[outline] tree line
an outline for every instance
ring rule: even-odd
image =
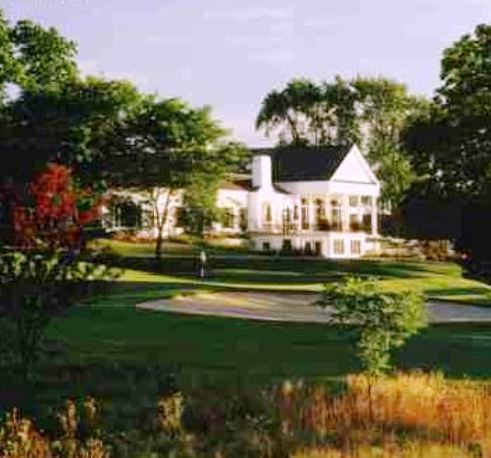
[[[11,25],[0,10],[0,150],[2,165],[0,175],[3,215],[10,215],[9,208],[25,194],[25,187],[50,161],[67,166],[81,183],[91,185],[94,191],[101,193],[107,188],[117,186],[134,187],[146,193],[148,202],[155,210],[157,233],[156,255],[161,256],[163,230],[169,211],[169,204],[157,205],[163,199],[168,203],[179,188],[199,189],[204,192],[186,192],[189,205],[197,209],[196,213],[209,219],[215,210],[213,204],[217,185],[229,171],[241,166],[245,157],[245,148],[237,142],[232,141],[228,131],[213,117],[210,107],[193,107],[180,98],[161,98],[156,95],[142,93],[130,82],[90,76],[82,76],[76,62],[77,46],[53,28],[45,28],[33,22],[23,20]],[[204,226],[190,218],[189,229],[198,233]]]
[[[11,24],[0,10],[0,137],[2,204],[6,208],[23,183],[27,183],[50,161],[71,167],[77,179],[101,192],[111,186],[132,186],[146,190],[149,202],[155,207],[157,200],[169,200],[178,189],[188,188],[194,191],[187,193],[188,205],[201,210],[189,221],[190,229],[199,232],[205,221],[218,217],[211,201],[219,182],[230,171],[243,169],[248,156],[243,145],[232,140],[227,130],[213,117],[210,107],[193,107],[183,100],[141,93],[131,82],[81,75],[76,62],[77,46],[53,28],[45,28],[27,19]],[[347,80],[337,75],[333,80],[316,83],[307,79],[293,79],[284,88],[270,91],[261,102],[255,127],[274,140],[280,149],[295,146],[317,147],[357,143],[373,166],[382,184],[381,204],[394,215],[402,214],[407,203],[419,199],[463,200],[491,200],[491,139],[489,130],[491,103],[491,26],[483,24],[448,47],[443,53],[441,65],[441,82],[431,99],[411,94],[404,84],[384,77],[361,77]],[[159,229],[157,255],[161,250],[162,229],[168,216],[168,209],[165,205],[156,222]]]
[[[263,98],[255,127],[275,140],[278,147],[306,146],[317,147],[357,143],[373,166],[382,184],[381,204],[395,215],[412,201],[419,199],[435,201],[435,209],[451,202],[486,201],[491,201],[491,25],[482,24],[476,27],[473,33],[464,36],[444,50],[441,62],[440,84],[431,99],[410,94],[405,84],[383,77],[359,77],[349,80],[336,76],[334,80],[317,83],[307,79],[293,79],[281,89],[272,90]]]

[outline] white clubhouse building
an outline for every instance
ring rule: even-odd
[[[380,192],[380,183],[357,146],[347,147],[269,149],[253,151],[251,175],[236,176],[221,186],[217,195],[217,205],[224,210],[225,218],[219,223],[214,223],[212,233],[219,235],[247,235],[252,249],[260,251],[278,251],[316,255],[328,258],[355,258],[378,251],[377,202]],[[141,236],[153,237],[156,231],[152,224],[152,208],[138,192],[127,190],[114,190],[113,195],[123,198],[137,209],[130,225],[123,213],[125,208],[117,206],[107,210],[105,225],[108,230],[124,230],[130,227]],[[170,196],[161,190],[162,202],[170,198],[169,213],[164,230],[165,236],[180,235],[178,212],[183,200],[183,191]]]

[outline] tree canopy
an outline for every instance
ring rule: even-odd
[[[92,161],[104,155],[107,146],[111,141],[116,122],[128,115],[138,104],[141,97],[133,85],[123,81],[107,81],[97,78],[90,77],[69,82],[55,91],[23,91],[18,98],[7,105],[0,123],[0,149],[5,167],[1,172],[19,181],[29,181],[48,161],[56,161],[73,167],[79,176],[83,176],[89,181],[93,181],[97,168],[89,165]]]
[[[4,208],[12,208],[11,196],[25,192],[25,187],[50,161],[69,166],[78,180],[87,183],[98,183],[113,186],[135,186],[152,192],[156,189],[178,190],[193,185],[194,189],[208,190],[213,196],[218,182],[230,168],[243,165],[244,147],[227,139],[228,133],[212,115],[209,107],[195,108],[179,98],[161,99],[156,96],[140,93],[132,83],[80,75],[75,60],[77,51],[76,44],[62,36],[53,28],[47,29],[30,21],[20,21],[13,25],[8,22],[0,11],[0,103],[0,150],[2,165],[0,172],[0,186],[10,191],[2,194]],[[15,85],[19,91],[13,94],[8,85]]]
[[[264,129],[267,136],[274,134],[278,135],[278,144],[283,146],[290,145],[304,145],[321,146],[326,145],[352,143],[358,139],[359,133],[355,120],[355,101],[354,92],[347,82],[337,77],[333,83],[325,82],[318,85],[306,79],[295,79],[289,82],[282,91],[274,90],[267,94],[263,100],[256,122],[256,129]]]
[[[185,198],[198,212],[188,221],[196,220],[195,216],[201,217],[206,213],[208,219],[216,214],[216,195],[218,184],[228,172],[238,168],[246,156],[244,148],[239,144],[227,140],[227,133],[212,116],[210,107],[194,108],[182,100],[174,98],[163,100],[148,99],[132,116],[120,121],[113,136],[114,140],[110,150],[100,162],[100,167],[105,173],[104,179],[113,186],[133,187],[145,192],[153,210],[155,225],[157,229],[156,256],[160,258],[164,226],[168,220],[171,200],[177,195],[178,191],[184,189],[186,194]],[[196,233],[196,224],[189,225]]]
[[[466,35],[444,51],[441,66],[442,83],[436,92],[432,106],[420,114],[409,127],[405,134],[406,147],[411,156],[411,160],[418,174],[424,178],[413,192],[421,196],[429,196],[437,194],[445,198],[485,199],[491,196],[491,25],[479,25],[472,35]]]
[[[279,146],[299,145],[317,147],[358,143],[376,169],[378,175],[382,182],[382,201],[391,209],[397,208],[402,200],[405,192],[414,178],[410,163],[401,142],[401,135],[408,122],[427,102],[423,99],[410,95],[404,85],[386,78],[359,78],[349,81],[337,76],[333,82],[323,82],[318,84],[306,79],[295,79],[289,82],[282,91],[274,90],[267,94],[263,100],[256,122],[256,129],[263,129],[268,136],[276,135]]]

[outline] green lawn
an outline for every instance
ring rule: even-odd
[[[176,374],[180,388],[191,389],[208,385],[221,390],[254,387],[290,378],[339,382],[344,374],[359,370],[347,338],[334,327],[311,324],[283,324],[169,314],[135,309],[134,304],[142,301],[207,290],[254,289],[293,291],[320,291],[324,283],[338,280],[348,274],[378,277],[389,289],[412,288],[426,292],[430,298],[458,299],[468,303],[491,304],[491,288],[481,283],[462,278],[459,266],[449,263],[377,261],[334,261],[252,256],[231,251],[227,255],[215,253],[211,256],[209,277],[203,282],[192,276],[194,259],[188,252],[168,254],[160,264],[153,261],[147,246],[112,244],[126,253],[130,266],[116,282],[98,287],[87,301],[52,323],[47,336],[60,344],[61,352],[56,352],[38,368],[36,384],[27,389],[18,384],[9,366],[0,367],[0,410],[16,405],[23,407],[38,418],[42,418],[65,397],[91,394],[113,406],[113,425],[134,419],[140,409],[154,409],[155,400],[169,382],[169,374]],[[433,326],[410,342],[396,357],[398,367],[443,370],[449,377],[490,379],[491,325],[458,324]]]
[[[358,364],[347,337],[335,328],[321,325],[283,324],[168,314],[134,309],[127,300],[119,305],[86,305],[72,310],[67,316],[57,319],[49,328],[48,336],[59,344],[63,354],[53,356],[38,368],[35,385],[26,388],[12,378],[8,368],[4,369],[0,386],[0,411],[16,406],[48,428],[53,420],[53,409],[58,409],[65,398],[81,399],[86,395],[94,396],[103,403],[106,422],[115,430],[138,426],[144,412],[154,412],[156,400],[167,387],[176,383],[185,394],[209,392],[231,399],[246,392],[258,394],[258,388],[289,379],[300,379],[310,382],[322,381],[339,386],[344,375],[359,370]],[[491,325],[460,324],[433,326],[412,340],[394,358],[400,369],[419,368],[441,370],[448,376],[457,379],[467,377],[484,380],[491,378],[489,355],[491,351]]]
[[[159,263],[153,259],[152,245],[107,241],[102,241],[103,246],[110,247],[124,259],[127,266],[132,267],[122,279],[123,283],[136,283],[140,282],[153,283],[144,294],[153,296],[155,289],[168,289],[174,292],[181,286],[185,288],[230,289],[280,291],[321,291],[324,283],[340,280],[348,274],[378,278],[390,290],[409,289],[422,292],[430,299],[460,302],[464,304],[491,305],[491,286],[475,280],[463,278],[460,266],[449,262],[375,260],[341,261],[318,259],[287,258],[243,253],[231,250],[227,252],[212,250],[209,259],[209,275],[205,282],[197,281],[194,276],[196,257],[190,245],[180,244],[167,244],[164,257]],[[168,286],[160,285],[167,282]]]
[[[232,319],[185,316],[140,310],[129,307],[90,306],[77,308],[68,316],[55,322],[50,329],[50,337],[63,340],[72,361],[97,362],[106,361],[145,365],[174,365],[185,378],[212,375],[215,380],[239,380],[262,383],[285,378],[337,378],[358,368],[348,341],[337,329],[323,325],[255,322]],[[442,369],[450,376],[491,377],[489,358],[491,347],[491,325],[454,324],[433,326],[412,341],[396,358],[400,366]]]

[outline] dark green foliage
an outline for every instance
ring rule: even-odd
[[[412,192],[418,196],[431,197],[437,193],[444,198],[489,199],[491,195],[491,135],[489,127],[491,123],[491,25],[479,25],[472,35],[466,35],[444,51],[441,67],[442,84],[431,107],[416,118],[406,133],[405,142],[416,171],[422,178]]]
[[[306,79],[298,79],[290,81],[284,89],[280,91],[274,90],[266,95],[262,102],[260,111],[256,121],[256,129],[265,129],[267,136],[274,132],[278,132],[278,141],[279,145],[305,146],[342,145],[357,142],[359,138],[359,126],[356,121],[355,106],[356,98],[347,81],[337,77],[334,83],[325,83],[318,85]]]
[[[376,168],[378,176],[382,183],[382,203],[392,210],[397,209],[414,177],[411,166],[401,143],[401,134],[409,119],[426,106],[426,101],[409,95],[404,85],[385,78],[358,78],[351,81],[344,80],[338,76],[333,83],[325,82],[318,85],[308,80],[293,80],[281,91],[271,91],[263,100],[256,122],[256,129],[264,129],[268,136],[274,133],[278,135],[278,145],[283,146],[322,146],[359,144],[366,154],[368,159]]]
[[[17,182],[29,181],[48,161],[57,161],[72,167],[80,178],[91,184],[102,177],[100,162],[114,144],[114,133],[116,126],[138,106],[141,97],[130,83],[107,81],[90,77],[83,80],[72,81],[55,91],[25,91],[5,108],[5,116],[1,119],[0,144],[5,167],[2,168],[1,175],[12,178]]]
[[[10,37],[11,32],[9,23],[5,18],[2,10],[0,10],[0,107],[2,106],[6,95],[5,92],[5,87],[6,83],[10,83],[18,79],[21,69],[19,63],[14,56],[14,46]]]
[[[14,346],[10,350],[14,355],[20,366],[24,375],[28,375],[32,364],[35,360],[48,325],[53,318],[66,310],[82,297],[88,281],[110,277],[106,267],[89,262],[82,262],[75,253],[66,251],[32,251],[8,253],[1,256],[0,261],[0,322],[13,333],[11,342]]]
[[[194,108],[180,99],[154,100],[148,98],[132,116],[120,123],[114,135],[116,146],[101,163],[101,167],[106,171],[106,180],[114,186],[131,186],[143,192],[152,209],[157,232],[155,250],[156,257],[160,258],[162,254],[163,231],[168,219],[171,203],[181,190],[185,190],[186,199],[192,210],[185,215],[186,228],[193,234],[201,233],[216,217],[215,198],[218,186],[228,172],[237,170],[242,164],[245,157],[245,149],[239,144],[226,140],[227,133],[212,116],[209,107]]]

